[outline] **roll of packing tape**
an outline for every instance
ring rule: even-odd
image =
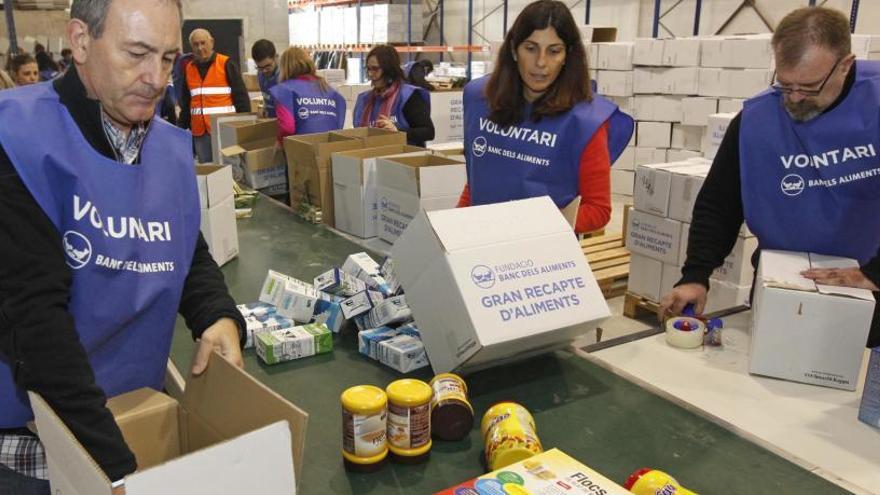
[[[666,320],[666,340],[669,345],[680,348],[693,348],[700,347],[703,343],[703,339],[706,328],[704,324],[698,319],[687,317],[677,317]]]

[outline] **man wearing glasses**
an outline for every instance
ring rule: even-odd
[[[263,97],[263,117],[276,118],[275,102],[270,90],[274,86],[278,83],[279,69],[277,62],[276,46],[270,41],[265,39],[259,39],[252,47],[251,53],[258,70],[258,81]]]
[[[678,313],[690,302],[700,314],[704,308],[711,274],[731,251],[744,220],[760,242],[752,261],[755,266],[760,249],[806,251],[858,259],[861,268],[809,270],[802,275],[823,284],[858,287],[877,291],[880,284],[880,169],[880,62],[856,61],[851,49],[849,22],[841,12],[825,8],[801,8],[784,17],[771,39],[777,68],[772,88],[746,101],[743,111],[731,122],[695,204],[681,281],[661,302],[661,317]],[[875,317],[868,343],[869,347],[880,346],[880,319]]]

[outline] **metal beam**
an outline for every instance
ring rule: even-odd
[[[693,36],[699,36],[700,26],[701,14],[702,0],[696,0],[695,10],[695,14],[693,32]]]
[[[6,23],[9,41],[9,50],[10,54],[14,54],[18,53],[17,36],[15,26],[13,11],[13,0],[5,0],[3,8],[5,16]]]
[[[858,12],[859,8],[860,0],[853,0],[850,18],[850,22],[851,32],[854,33],[856,28]]]
[[[467,43],[469,47],[472,45],[473,39],[473,0],[468,0],[468,5],[467,24],[468,28]],[[467,56],[466,77],[467,81],[471,81],[472,71],[472,62],[473,56],[472,52],[469,48],[467,51]]]
[[[655,0],[654,5],[654,12],[652,32],[652,37],[657,39],[659,32],[660,16],[661,4],[661,0]]]
[[[589,25],[590,24],[591,4],[591,0],[586,0],[585,9],[585,24]]]

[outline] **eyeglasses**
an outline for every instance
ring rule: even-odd
[[[817,89],[809,89],[797,88],[797,89],[787,86],[782,85],[777,82],[771,83],[771,88],[778,93],[786,95],[794,93],[799,93],[804,96],[809,97],[814,97],[820,95],[825,86],[839,65],[845,57],[840,57],[835,63],[831,70],[821,83]],[[773,81],[776,81],[776,71],[773,72]]]
[[[381,66],[369,66],[369,65],[365,68],[367,73],[374,73],[378,72],[382,70]]]
[[[261,71],[265,72],[273,69],[274,65],[274,61],[264,65],[257,65],[257,68]]]

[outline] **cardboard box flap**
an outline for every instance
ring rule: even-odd
[[[858,268],[859,264],[856,260],[847,258],[829,256],[812,253],[809,253],[811,268]],[[836,295],[871,301],[875,300],[871,290],[849,287],[845,287],[816,284],[818,291],[823,294]]]
[[[548,195],[543,197],[465,208],[442,210],[427,212],[427,216],[437,236],[441,241],[445,251],[449,252],[511,241],[541,237],[562,232],[572,233],[571,227]]]
[[[247,152],[246,149],[239,145],[233,145],[220,150],[221,154],[226,157],[231,157],[239,155]]]
[[[27,392],[34,414],[41,441],[45,446],[49,460],[51,475],[61,475],[66,474],[75,479],[56,480],[66,486],[79,488],[81,493],[85,493],[98,495],[111,493],[110,485],[111,481],[94,461],[50,407],[37,393]],[[53,463],[57,466],[65,466],[64,472],[58,471],[52,467]]]
[[[298,479],[290,468],[293,462],[290,449],[290,428],[285,421],[278,421],[256,430],[162,465],[160,469],[148,469],[126,477],[126,492],[137,494],[182,493],[237,494],[254,492],[255,483],[259,483],[259,493],[290,493]],[[254,472],[255,464],[272,476],[261,476],[259,472]]]
[[[256,141],[260,141],[269,138],[276,138],[278,131],[278,124],[276,119],[268,119],[270,120],[259,121],[250,124],[237,127],[236,132],[238,144],[241,144]]]
[[[189,377],[184,394],[183,404],[189,418],[189,423],[200,423],[228,438],[232,438],[281,420],[285,420],[290,424],[291,444],[297,480],[301,479],[301,471],[308,414],[297,407],[231,363],[215,352],[209,363],[210,370],[199,377]],[[207,446],[199,445],[200,439],[194,438],[193,431],[189,432],[190,451]],[[242,404],[259,404],[259,407],[242,407]]]
[[[772,250],[761,251],[760,270],[762,280],[764,287],[770,287],[813,292],[817,290],[814,282],[801,276],[801,272],[810,268],[810,262],[808,253]]]
[[[173,460],[181,455],[181,444],[179,424],[179,410],[178,401],[167,395],[149,388],[142,388],[113,397],[107,401],[107,407],[113,414],[127,444],[135,456],[139,471]]]

